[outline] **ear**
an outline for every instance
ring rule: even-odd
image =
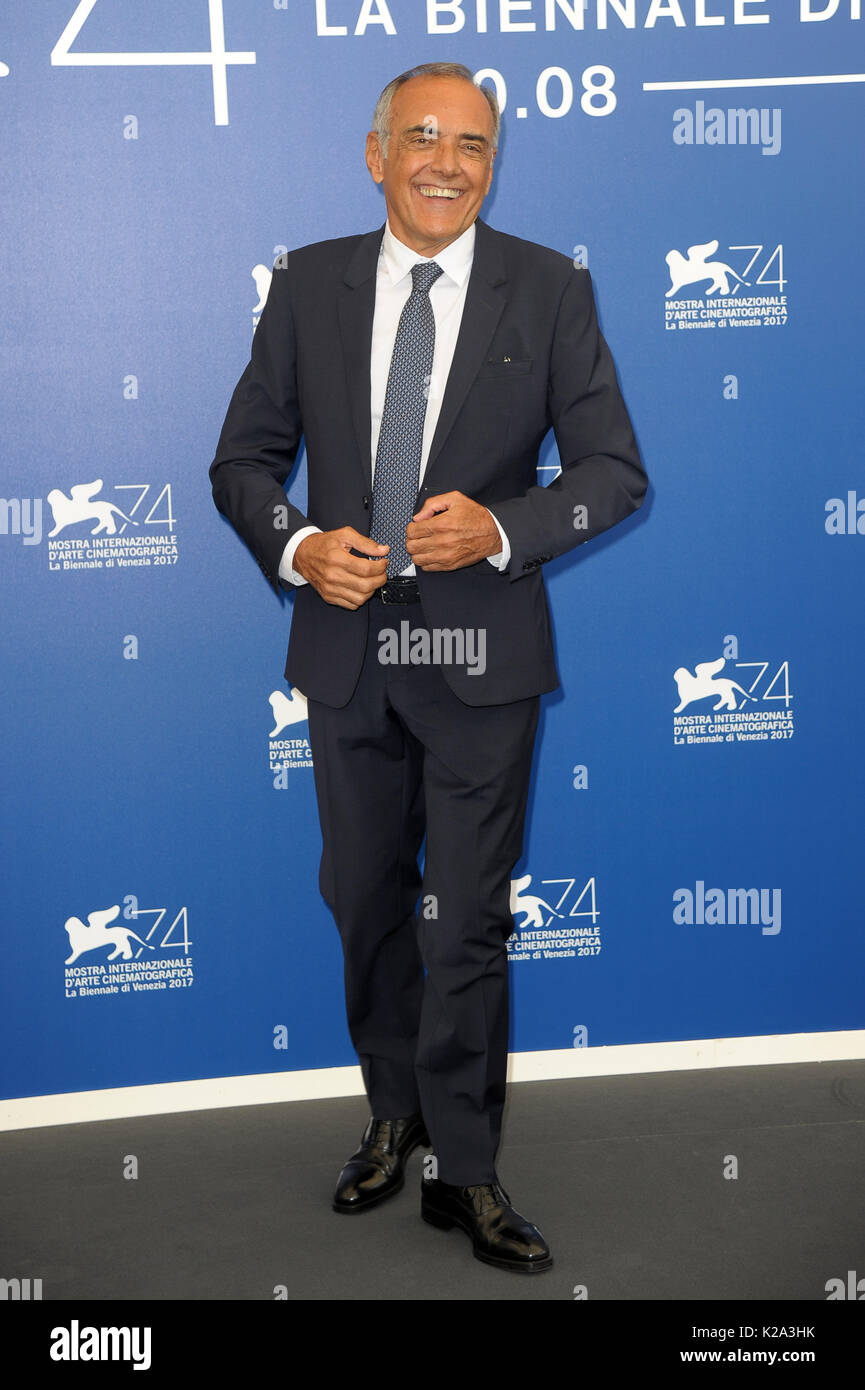
[[[367,136],[366,143],[365,158],[368,169],[375,183],[382,183],[384,175],[384,157],[382,153],[380,141],[375,131],[370,131]]]
[[[492,182],[493,172],[493,168],[497,152],[497,149],[493,149],[491,156],[489,173],[485,193],[485,197],[489,190]]]

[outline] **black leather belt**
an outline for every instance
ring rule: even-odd
[[[386,580],[385,584],[376,591],[381,602],[388,604],[405,604],[419,601],[420,596],[417,580],[409,576],[397,577]]]

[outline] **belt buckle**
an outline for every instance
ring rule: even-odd
[[[386,582],[378,591],[381,601],[386,604],[403,604],[413,601],[419,596],[417,582],[410,576],[400,577],[396,576]]]

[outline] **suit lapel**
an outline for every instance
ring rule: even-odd
[[[367,491],[371,493],[372,468],[371,459],[370,363],[378,256],[384,229],[384,225],[379,229],[362,237],[344,273],[344,286],[338,300],[338,311],[343,358],[353,423],[357,438]]]
[[[476,236],[473,260],[458,337],[424,476],[427,485],[459,411],[477,375],[506,303],[505,285],[507,278],[498,233],[476,218]]]

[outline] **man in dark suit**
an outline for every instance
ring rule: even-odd
[[[384,190],[388,222],[376,231],[305,246],[278,259],[248,365],[234,391],[211,470],[215,503],[248,544],[275,590],[297,586],[285,676],[306,695],[323,845],[319,882],[344,946],[347,1013],[372,1112],[359,1147],[342,1170],[332,1205],[339,1212],[362,1212],[400,1190],[411,1149],[432,1142],[436,1166],[422,1181],[421,1214],[432,1225],[465,1229],[477,1257],[499,1268],[533,1273],[553,1263],[544,1237],[514,1209],[495,1172],[507,1075],[510,875],[520,855],[540,695],[558,686],[541,565],[624,519],[641,505],[647,484],[609,350],[599,331],[589,274],[555,251],[494,231],[477,217],[492,178],[499,126],[496,99],[459,64],[426,64],[394,79],[380,97],[366,148],[367,168]],[[303,435],[308,455],[308,515],[288,503],[284,490]],[[548,487],[537,486],[538,449],[552,426],[563,471]]]

